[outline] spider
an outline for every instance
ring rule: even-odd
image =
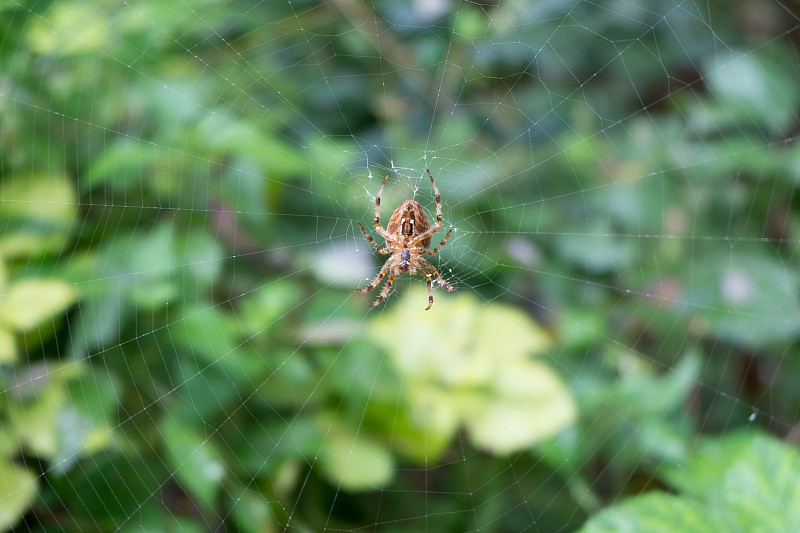
[[[428,300],[427,311],[433,304],[432,284],[434,280],[449,292],[457,290],[444,280],[436,268],[423,258],[424,254],[430,256],[436,254],[445,244],[453,230],[450,230],[438,246],[432,250],[429,249],[432,235],[440,229],[442,224],[441,203],[440,195],[431,172],[426,169],[435,192],[436,210],[436,224],[431,227],[427,216],[420,204],[412,199],[405,200],[392,214],[385,230],[380,226],[379,210],[381,194],[391,172],[387,174],[375,199],[375,216],[374,221],[375,231],[385,239],[386,247],[382,249],[359,222],[359,227],[366,238],[380,254],[391,254],[375,278],[364,288],[355,290],[364,293],[373,290],[388,273],[388,278],[376,301],[369,306],[373,308],[381,303],[388,294],[395,280],[401,273],[420,274],[427,278]]]

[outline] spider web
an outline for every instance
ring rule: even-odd
[[[795,185],[798,173],[798,7],[783,1],[431,1],[363,3],[359,0],[261,2],[46,2],[13,0],[0,6],[0,135],[2,159],[0,262],[0,355],[3,401],[0,410],[0,527],[19,530],[444,531],[575,531],[605,508],[666,486],[679,493],[695,452],[710,434],[737,435],[740,429],[797,440],[798,293]],[[358,221],[382,244],[371,225],[377,191],[388,172],[380,210],[382,226],[402,200],[413,197],[435,220],[434,194],[425,169],[429,168],[441,193],[444,223],[431,246],[453,231],[448,243],[430,261],[457,292],[434,289],[434,306],[426,312],[425,278],[403,276],[380,307],[368,310],[383,285],[364,296],[353,291],[375,277],[383,260],[360,234]],[[753,462],[778,456],[762,447]]]

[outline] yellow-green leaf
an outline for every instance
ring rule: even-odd
[[[5,290],[8,278],[8,270],[4,260],[0,255],[0,294],[2,294]]]
[[[0,197],[2,201],[0,220],[5,226],[0,239],[0,253],[9,257],[24,255],[38,255],[59,252],[68,241],[69,234],[78,214],[77,208],[78,200],[73,185],[64,174],[35,174],[31,175],[21,175],[0,182]]]
[[[8,413],[12,424],[17,433],[19,440],[29,452],[49,459],[56,456],[59,446],[59,438],[57,422],[66,399],[65,388],[59,379],[47,379],[37,391],[34,396],[23,401],[10,404]]]
[[[32,504],[37,494],[37,477],[30,471],[0,458],[0,530],[4,531],[12,527],[17,523]]]
[[[47,18],[33,19],[28,34],[29,46],[36,52],[61,56],[80,53],[95,53],[99,50],[106,50],[114,36],[111,26],[105,17],[104,11],[91,5],[80,2],[64,2],[54,4],[47,14]]]
[[[234,515],[239,529],[245,533],[269,533],[278,530],[277,524],[270,506],[270,500],[261,494],[252,490],[243,490],[239,489],[241,492],[234,510]]]
[[[547,366],[539,361],[526,361],[524,365],[503,363],[495,370],[491,393],[481,395],[481,400],[462,413],[472,441],[475,445],[499,454],[512,452],[553,436],[570,425],[576,417],[577,408],[563,381]]]
[[[319,458],[319,465],[322,471],[332,484],[349,491],[372,490],[385,486],[392,478],[394,471],[394,461],[387,448],[381,445],[362,433],[354,433],[337,425],[328,432],[323,442]]]
[[[408,408],[392,417],[392,448],[408,458],[421,462],[438,457],[445,453],[452,439],[457,433],[460,422],[461,408],[459,399],[452,391],[420,381],[410,381],[404,389]]]
[[[17,355],[17,344],[13,332],[7,328],[0,325],[0,363],[10,363],[16,361]]]
[[[77,299],[77,291],[71,286],[59,280],[43,279],[28,279],[10,284],[8,290],[0,302],[0,322],[17,331],[24,332],[32,330],[42,323],[73,304]]]
[[[548,365],[535,357],[552,345],[549,335],[524,313],[512,307],[498,304],[482,304],[468,294],[447,295],[440,292],[433,309],[424,311],[428,296],[423,289],[413,289],[400,302],[373,322],[369,335],[386,349],[395,368],[404,381],[403,392],[413,422],[424,437],[426,458],[431,459],[446,448],[444,439],[451,439],[459,425],[466,427],[474,444],[499,455],[526,448],[553,436],[573,423],[577,415],[576,405],[564,382]],[[396,333],[399,322],[414,331],[413,335],[404,335],[399,342]],[[434,442],[438,445],[428,449],[428,442]]]

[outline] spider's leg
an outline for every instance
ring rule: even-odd
[[[375,213],[374,224],[376,228],[380,228],[380,217],[379,213],[380,207],[380,201],[383,190],[386,182],[391,172],[388,172],[375,198]]]
[[[388,254],[392,252],[387,248],[383,248],[379,246],[376,242],[366,231],[360,223],[357,223],[362,232],[367,239],[379,253],[384,254]]]
[[[379,213],[380,207],[380,202],[383,190],[388,179],[391,173],[390,171],[386,176],[375,198],[375,212],[374,223],[375,231],[385,239],[390,239],[391,235],[385,230],[380,226],[380,217]],[[389,253],[387,252],[380,252],[383,253]]]
[[[415,244],[422,241],[437,232],[441,228],[442,222],[442,213],[440,193],[429,170],[426,169],[435,192],[436,210],[436,223],[426,231],[414,237],[410,244]]]
[[[446,290],[451,292],[456,290],[456,288],[449,284],[441,275],[433,265],[423,259],[420,258],[420,262],[422,263],[422,267],[423,271],[426,276],[430,280],[436,281],[440,286]]]
[[[436,208],[437,222],[435,226],[437,230],[441,227],[442,222],[442,218],[441,201],[440,194],[438,188],[435,183],[436,182],[427,168],[426,170],[432,183],[435,193]]]
[[[426,311],[428,310],[432,307],[433,303],[432,281],[429,277],[427,281],[428,301],[428,307],[426,307]]]
[[[374,303],[370,305],[370,308],[374,308],[382,302],[388,294],[397,276],[398,275],[394,273],[390,273],[386,283],[380,293],[378,298]]]
[[[365,293],[370,291],[374,289],[380,282],[389,270],[391,264],[387,261],[381,269],[375,278],[365,288],[361,289],[356,289],[357,292]]]
[[[420,253],[427,255],[433,255],[435,254],[444,246],[452,232],[450,229],[445,237],[437,247],[432,250],[423,250],[425,249],[420,250]]]

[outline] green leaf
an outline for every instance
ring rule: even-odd
[[[576,416],[576,406],[562,380],[544,362],[530,361],[523,365],[500,365],[494,373],[491,385],[491,394],[473,394],[471,401],[461,401],[461,416],[469,430],[471,441],[477,446],[500,454],[509,453],[529,446],[554,435],[565,428]]]
[[[123,533],[169,533],[173,532],[188,533],[208,533],[208,526],[202,522],[199,516],[184,516],[164,506],[162,502],[153,501],[142,495],[142,500],[149,502],[142,506],[137,506],[130,510],[131,515],[123,515],[114,519],[125,524],[119,531]],[[100,513],[93,513],[86,519],[93,520]],[[112,492],[116,485],[111,485],[108,492]],[[114,492],[113,496],[120,498]]]
[[[562,258],[580,268],[584,268],[594,274],[613,272],[625,269],[636,260],[637,244],[634,240],[610,235],[604,236],[608,231],[608,227],[594,227],[587,229],[585,234],[565,235],[560,238],[557,245],[557,251]]]
[[[89,367],[87,372],[70,381],[68,385],[69,400],[72,407],[85,415],[97,426],[105,426],[116,425],[115,420],[117,405],[120,398],[115,384],[110,374],[102,367]]]
[[[301,290],[294,282],[282,280],[275,280],[260,287],[242,299],[239,308],[237,315],[242,328],[249,336],[272,329],[278,320],[301,301]]]
[[[168,157],[170,151],[140,140],[124,137],[119,139],[106,150],[96,156],[85,175],[81,177],[81,186],[82,190],[88,190],[100,183],[107,182],[115,187],[121,188],[127,185],[138,186],[145,172],[151,171],[149,167],[157,164],[158,158]]]
[[[753,54],[733,53],[713,56],[715,62],[707,67],[706,79],[709,87],[718,100],[722,103],[729,120],[735,119],[741,124],[755,121],[778,133],[793,124],[792,116],[800,100],[796,89],[797,77],[795,73],[784,68],[785,63],[790,57],[784,56],[769,57],[768,53]]]
[[[13,332],[8,328],[0,326],[0,363],[11,363],[17,360],[17,343]]]
[[[712,248],[686,271],[686,295],[683,299],[684,303],[679,309],[691,318],[693,331],[699,334],[707,333],[727,342],[734,342],[750,348],[757,348],[790,341],[800,334],[800,324],[796,319],[800,314],[800,303],[798,296],[800,281],[796,273],[777,260],[766,247],[759,244],[742,245],[737,247],[733,252]]]
[[[47,374],[47,378],[37,382],[30,397],[26,396],[22,401],[15,401],[9,404],[9,410],[8,414],[20,442],[28,452],[50,459],[56,455],[59,448],[58,419],[65,403],[66,393],[58,370],[53,373]]]
[[[107,285],[103,283],[92,283],[82,287],[82,303],[75,311],[71,321],[71,344],[70,351],[73,356],[81,356],[87,352],[109,344],[115,344],[119,342],[122,325],[134,311],[133,307],[124,305],[122,287]]]
[[[367,416],[373,427],[376,427],[385,434],[391,434],[391,450],[406,458],[422,463],[442,456],[445,452],[456,434],[460,423],[458,410],[452,408],[450,393],[434,387],[425,387],[420,384],[411,389],[402,391],[407,398],[413,397],[415,401],[409,408],[397,409],[396,401],[387,404],[373,400],[368,407]]]
[[[17,331],[22,332],[31,331],[43,322],[51,318],[77,301],[77,291],[70,285],[58,280],[40,279],[27,279],[10,284],[5,295],[0,302],[0,322]]]
[[[768,533],[778,531],[800,531],[800,484],[796,481],[800,469],[800,451],[770,436],[756,432],[740,432],[703,441],[689,463],[665,469],[665,477],[683,492],[679,495],[668,495],[657,492],[634,498],[623,504],[603,511],[590,519],[580,532],[593,533],[628,531],[645,533],[726,532]]]
[[[469,40],[478,39],[485,35],[488,27],[491,21],[482,10],[471,8],[470,4],[466,4],[461,6],[456,12],[455,26],[454,31],[458,34]]]
[[[32,256],[58,253],[67,244],[69,234],[78,214],[77,210],[78,200],[72,184],[66,176],[37,174],[30,175],[21,174],[0,181],[0,222],[4,227],[0,240],[0,254],[11,258],[26,255]]]
[[[580,533],[721,533],[732,530],[721,520],[710,515],[703,505],[690,500],[659,492],[655,492],[631,500],[602,511],[594,516],[580,529]]]
[[[624,413],[626,418],[639,417],[643,419],[654,417],[662,417],[667,414],[677,412],[686,400],[687,396],[695,385],[700,373],[702,361],[700,354],[695,351],[689,351],[683,357],[668,373],[658,374],[635,353],[616,347],[610,348],[609,353],[618,368],[626,368],[620,380],[612,384],[603,384],[601,389],[593,389],[586,399],[590,406],[605,406]],[[636,367],[641,363],[642,368]]]
[[[121,252],[125,254],[116,258],[122,262],[118,266],[129,275],[127,293],[138,308],[157,309],[180,295],[180,286],[176,280],[178,272],[176,268],[180,263],[175,252],[176,237],[170,224],[160,224],[151,232],[136,232],[125,249],[116,249],[117,253]]]
[[[176,253],[180,266],[186,275],[180,276],[182,280],[191,279],[196,282],[200,291],[207,291],[221,274],[227,254],[218,241],[206,233],[199,231],[190,231],[175,243]]]
[[[30,30],[27,34],[30,48],[39,53],[60,56],[82,53],[95,53],[99,50],[105,50],[116,36],[108,20],[104,17],[105,11],[80,2],[65,2],[54,6],[47,12],[47,19],[39,18],[32,20]]]
[[[200,504],[209,509],[214,507],[216,496],[227,471],[227,467],[211,442],[205,438],[189,424],[185,424],[171,416],[167,416],[160,425],[164,445],[166,449],[166,461],[183,487]]]
[[[756,432],[738,432],[719,438],[704,440],[692,461],[686,467],[670,469],[667,474],[672,483],[694,497],[713,502],[720,507],[735,510],[743,523],[749,524],[749,531],[800,531],[800,486],[797,475],[800,470],[800,451],[783,443],[772,437]]]
[[[234,516],[241,531],[245,533],[265,533],[277,530],[277,525],[268,500],[262,495],[251,490],[240,488],[236,490],[242,494],[238,497],[234,512]]]
[[[601,441],[587,447],[587,441],[576,440],[572,461],[579,463],[598,453],[597,447],[614,456],[617,464],[626,464],[630,468],[640,468],[642,463],[684,461],[689,456],[692,433],[685,414],[685,404],[699,377],[703,359],[697,351],[689,350],[669,372],[661,372],[648,360],[637,353],[611,343],[607,350],[608,364],[620,372],[620,378],[613,382],[593,377],[583,380],[577,392],[583,411],[584,431],[603,434]]]
[[[0,456],[0,530],[4,531],[14,526],[33,503],[36,497],[38,489],[38,483],[37,476],[30,471],[9,462]]]
[[[191,350],[196,356],[207,364],[219,364],[222,360],[224,368],[229,368],[234,358],[231,354],[241,345],[243,338],[240,327],[234,317],[216,307],[202,308],[198,306],[186,309],[182,318],[170,326],[170,330],[177,345]]]
[[[223,414],[230,406],[240,401],[242,397],[247,395],[247,387],[255,387],[253,381],[245,379],[247,369],[232,369],[238,373],[233,374],[229,369],[234,361],[234,355],[223,356],[221,360],[225,362],[210,365],[202,361],[191,361],[189,357],[184,357],[179,360],[180,367],[177,371],[179,375],[183,376],[184,381],[180,387],[181,393],[180,397],[175,399],[174,414],[188,418],[208,419]],[[254,366],[263,361],[260,357],[251,355],[251,359]],[[254,371],[251,376],[258,374]],[[241,379],[231,379],[235,377]]]
[[[5,293],[6,288],[8,280],[8,269],[5,262],[0,255],[0,293]]]
[[[394,471],[394,462],[392,456],[386,448],[373,440],[362,432],[355,433],[340,425],[336,424],[323,432],[325,435],[319,455],[319,465],[323,473],[331,483],[348,491],[374,490],[383,487],[391,481]]]
[[[265,130],[255,123],[249,123],[236,117],[225,117],[224,112],[205,113],[196,125],[194,133],[202,146],[216,153],[237,155],[258,165],[261,172],[273,178],[309,172],[307,165],[294,146],[280,136],[269,130]],[[254,131],[260,132],[254,135]]]
[[[59,472],[63,473],[76,464],[80,458],[104,448],[111,444],[112,430],[118,399],[110,376],[99,369],[82,375],[67,384],[68,400],[56,420],[58,432],[58,448],[53,460],[54,467]]]

